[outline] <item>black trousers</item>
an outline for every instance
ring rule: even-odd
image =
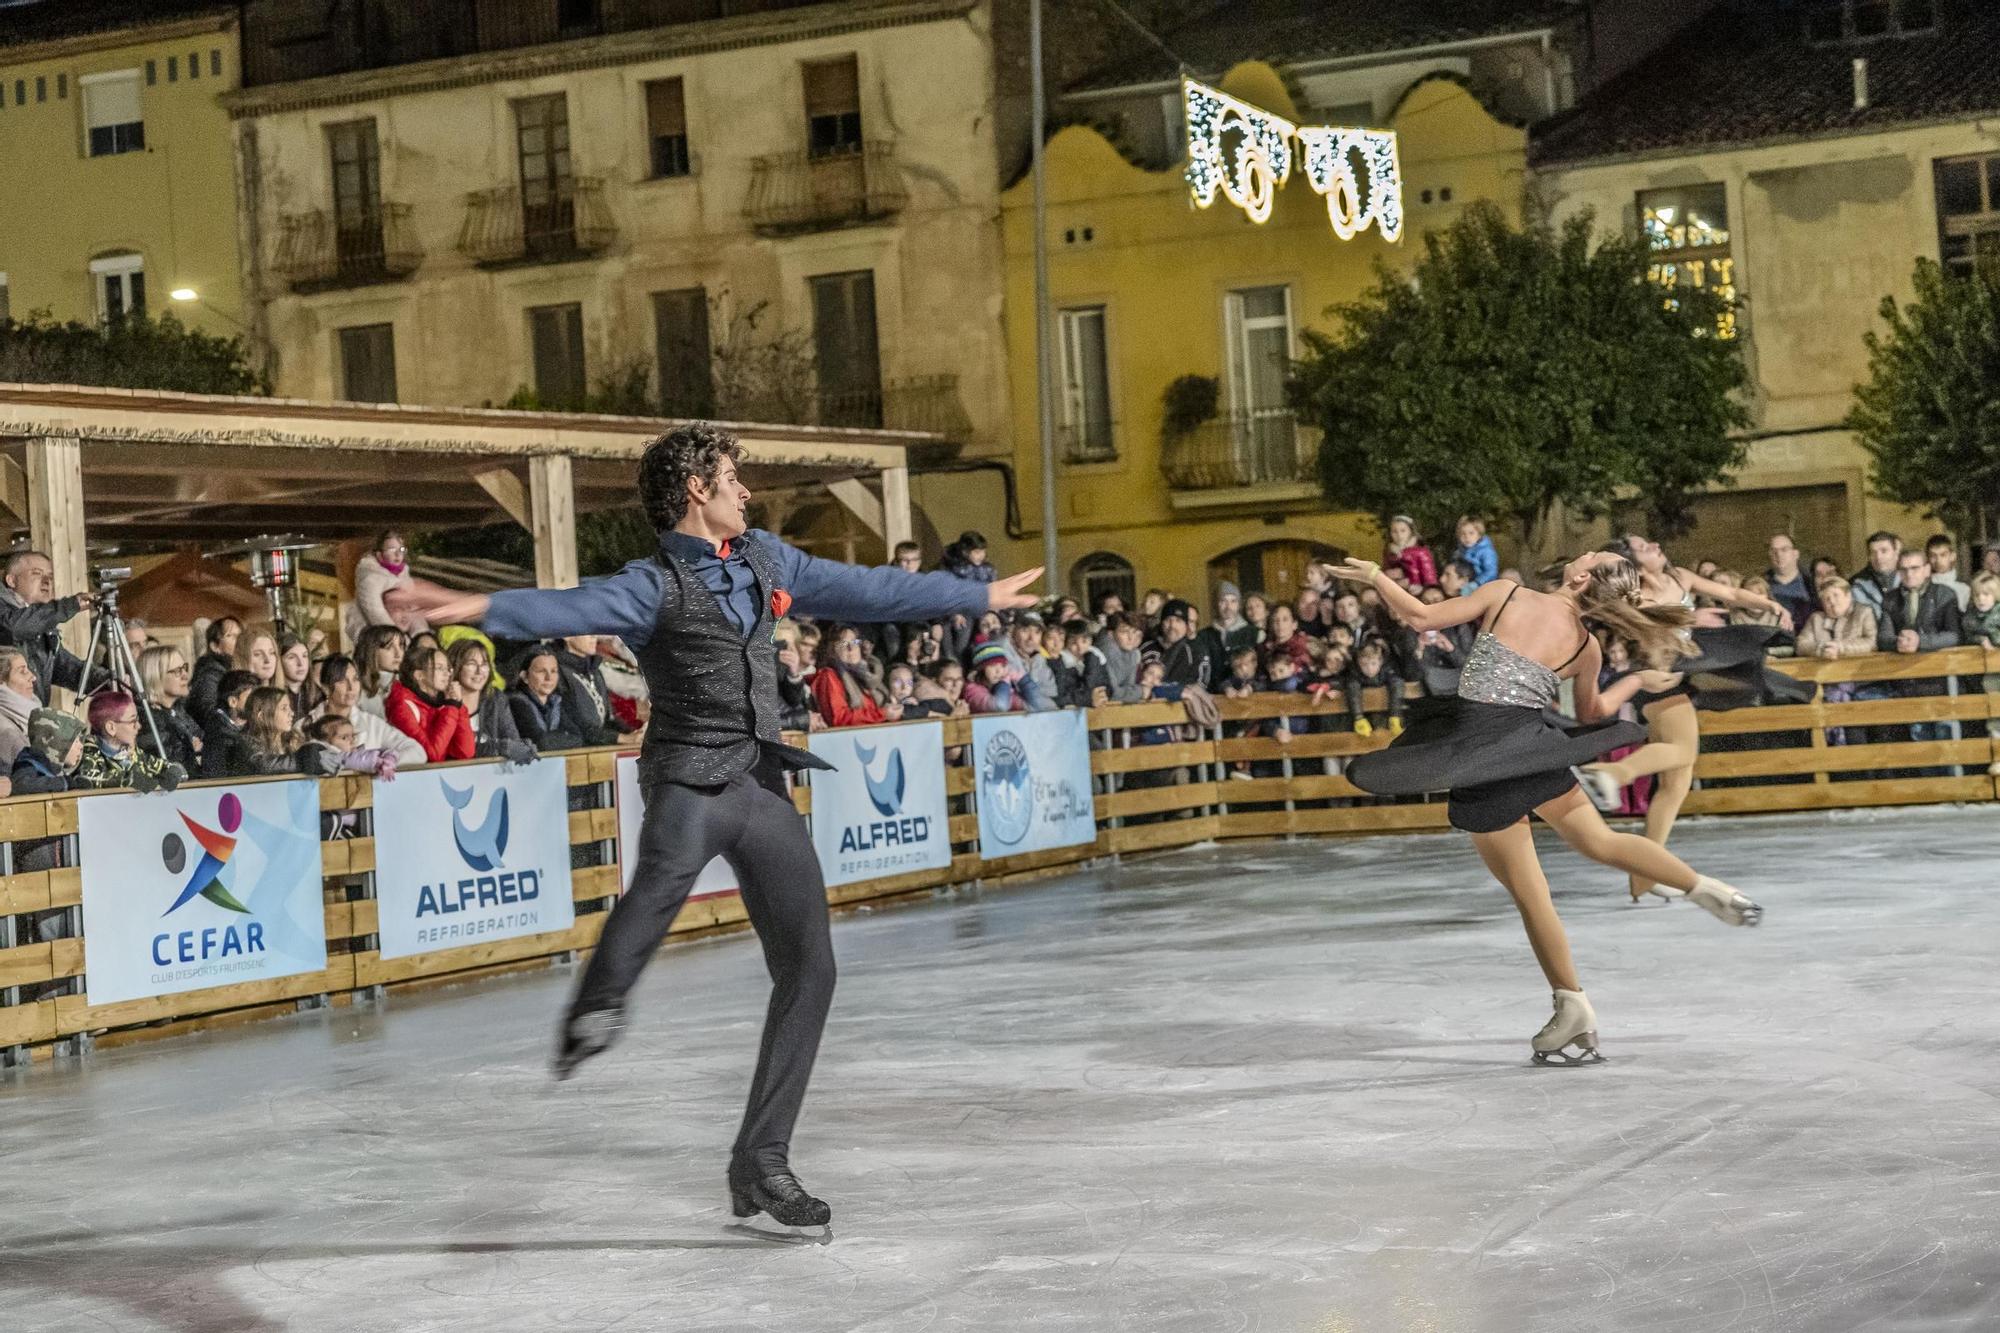
[[[836,976],[823,878],[805,825],[787,792],[782,766],[765,757],[751,770],[719,788],[662,783],[648,788],[632,885],[615,906],[570,1005],[570,1016],[619,1006],[664,938],[704,865],[719,854],[735,871],[749,918],[759,937],[773,985],[758,1060],[734,1156],[752,1160],[764,1173],[786,1169],[789,1142],[809,1081],[834,989]]]

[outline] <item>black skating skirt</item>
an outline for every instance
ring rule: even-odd
[[[1570,769],[1612,750],[1643,742],[1647,733],[1640,724],[1615,720],[1581,725],[1550,710],[1478,702],[1454,697],[1430,697],[1413,702],[1406,729],[1389,747],[1353,759],[1344,775],[1358,787],[1375,795],[1413,795],[1443,790],[1449,793],[1448,818],[1453,827],[1472,833],[1496,832],[1513,824],[1537,807],[1564,794],[1576,784]]]
[[[1632,702],[1641,709],[1660,700],[1680,696],[1690,697],[1699,708],[1718,711],[1771,704],[1810,703],[1817,689],[1816,683],[1797,679],[1768,667],[1766,659],[1770,647],[1789,645],[1793,640],[1789,633],[1772,626],[1738,625],[1694,630],[1692,636],[1698,655],[1680,660],[1675,669],[1686,674],[1680,684],[1660,693],[1641,691]]]

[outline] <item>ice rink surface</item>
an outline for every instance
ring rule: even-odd
[[[2000,822],[1989,808],[1685,823],[1676,847],[1765,903],[1765,926],[1733,931],[1687,904],[1630,909],[1617,879],[1542,841],[1611,1062],[1582,1070],[1532,1068],[1527,1043],[1550,1007],[1512,908],[1459,835],[1235,845],[1144,858],[1030,886],[845,917],[835,925],[842,984],[793,1161],[836,1211],[831,1245],[790,1244],[732,1228],[721,1181],[766,998],[761,961],[748,934],[670,949],[643,979],[629,1041],[559,1090],[544,1070],[568,972],[536,974],[111,1052],[0,1082],[0,1328],[27,1331],[786,1330],[1587,1331],[2000,1329],[2000,875]]]

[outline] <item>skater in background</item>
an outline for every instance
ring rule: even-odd
[[[747,530],[748,490],[737,477],[741,449],[735,437],[709,424],[681,425],[650,443],[639,465],[640,502],[660,535],[657,554],[572,590],[522,590],[472,597],[420,582],[406,595],[432,623],[480,621],[495,638],[541,639],[616,634],[634,651],[653,704],[638,763],[645,808],[631,887],[611,912],[562,1025],[555,1072],[560,1080],[613,1044],[625,1025],[626,996],[660,945],[704,865],[719,855],[734,869],[773,982],[759,1058],[726,1178],[735,1215],[763,1212],[790,1226],[825,1226],[832,1210],[804,1189],[790,1170],[789,1146],[830,1005],[835,973],[825,889],[815,850],[790,796],[788,773],[830,764],[782,743],[774,625],[789,610],[830,621],[926,621],[1031,607],[1039,568],[1004,579],[859,567],[811,557],[766,532]]]
[[[1354,559],[1334,568],[1315,566],[1309,579],[1340,578],[1375,588],[1394,617],[1420,632],[1476,621],[1482,625],[1461,673],[1457,696],[1417,700],[1409,727],[1388,748],[1354,758],[1345,774],[1358,788],[1383,796],[1449,790],[1449,822],[1470,835],[1484,863],[1515,900],[1537,959],[1554,991],[1554,1014],[1530,1044],[1538,1064],[1599,1060],[1596,1014],[1583,991],[1536,852],[1527,815],[1535,812],[1578,852],[1592,859],[1673,886],[1729,924],[1754,924],[1762,910],[1728,884],[1699,874],[1654,842],[1609,829],[1577,784],[1572,765],[1644,735],[1635,724],[1607,719],[1642,685],[1660,680],[1638,674],[1601,694],[1596,687],[1601,655],[1586,619],[1634,642],[1648,663],[1672,662],[1681,652],[1680,630],[1692,620],[1686,608],[1642,606],[1637,566],[1615,555],[1596,551],[1565,564],[1554,592],[1537,592],[1507,580],[1488,583],[1459,598],[1428,604],[1396,584],[1371,562]],[[1567,729],[1550,710],[1563,679],[1573,679],[1580,727]]]
[[[1763,666],[1768,647],[1782,637],[1778,629],[1753,625],[1723,627],[1718,623],[1693,629],[1682,647],[1680,668],[1664,689],[1641,688],[1632,699],[1647,727],[1647,743],[1616,760],[1587,765],[1580,770],[1586,793],[1601,811],[1615,811],[1623,801],[1622,790],[1644,775],[1655,779],[1645,818],[1645,837],[1664,847],[1691,787],[1700,744],[1696,679],[1711,682],[1713,688],[1701,697],[1711,707],[1731,707],[1768,702],[1804,702],[1811,698],[1812,688]],[[1785,607],[1770,597],[1720,583],[1672,563],[1660,545],[1634,533],[1609,544],[1605,549],[1637,567],[1643,605],[1683,608],[1699,622],[1694,600],[1699,594],[1729,607],[1775,614],[1777,627],[1788,633],[1795,628]],[[1633,903],[1648,897],[1677,898],[1644,875],[1633,874],[1627,885]]]

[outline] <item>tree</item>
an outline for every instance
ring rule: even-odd
[[[1323,430],[1319,472],[1329,502],[1379,517],[1407,512],[1427,533],[1445,533],[1463,512],[1495,519],[1532,547],[1558,502],[1572,518],[1598,518],[1622,500],[1642,503],[1656,528],[1669,536],[1689,526],[1692,495],[1740,466],[1745,448],[1730,435],[1750,422],[1737,396],[1747,379],[1739,343],[1714,335],[1724,303],[1708,290],[1676,287],[1669,298],[1648,277],[1650,256],[1643,240],[1619,235],[1594,242],[1590,215],[1515,229],[1491,203],[1479,203],[1444,232],[1425,235],[1423,253],[1408,278],[1378,264],[1378,284],[1357,301],[1332,309],[1341,326],[1332,334],[1308,331],[1291,386],[1301,417]]]
[[[1959,532],[1978,530],[1984,537],[2000,485],[2000,261],[1987,261],[1971,276],[1948,275],[1934,260],[1918,259],[1914,275],[1915,300],[1900,308],[1894,297],[1884,297],[1880,310],[1888,331],[1868,333],[1869,377],[1857,386],[1849,423],[1871,457],[1870,484],[1881,497],[1921,509]]]
[[[34,311],[24,320],[0,320],[0,382],[59,383],[219,394],[269,394],[271,385],[261,372],[252,366],[240,337],[223,338],[185,327],[170,311],[155,319],[131,315],[99,323],[55,322],[47,311]]]

